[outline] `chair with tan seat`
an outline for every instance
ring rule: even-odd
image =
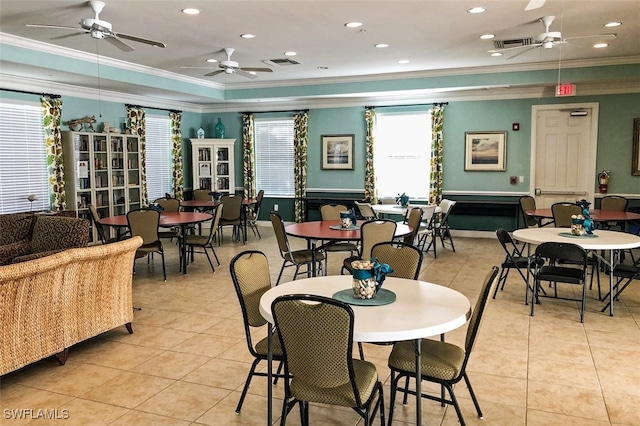
[[[566,202],[560,202],[554,203],[551,207],[551,211],[553,216],[554,226],[557,227],[570,228],[572,223],[571,215],[578,215],[582,213],[581,207],[574,203]]]
[[[276,298],[271,305],[275,326],[283,346],[285,361],[285,376],[291,379],[285,379],[285,403],[282,414],[281,424],[285,424],[287,416],[296,405],[300,406],[301,424],[309,425],[309,403],[350,407],[364,419],[364,425],[371,425],[379,409],[381,424],[385,426],[383,388],[374,363],[352,358],[354,323],[353,309],[345,303],[327,297],[307,295],[284,295]]]
[[[249,209],[247,209],[246,216],[247,214],[246,220],[248,226],[252,229],[253,233],[261,239],[261,236],[257,225],[258,221],[259,214],[262,202],[264,195],[264,190],[260,190],[257,194],[255,204]]]
[[[280,254],[283,259],[283,262],[277,280],[276,285],[278,285],[282,276],[285,267],[295,266],[295,270],[293,279],[295,280],[298,275],[305,272],[310,277],[313,269],[317,267],[321,272],[322,268],[322,263],[326,256],[319,249],[315,253],[310,249],[292,250],[289,243],[282,218],[276,212],[271,212],[270,217],[279,248]],[[300,266],[306,265],[307,270],[300,273]],[[318,265],[313,265],[314,257]]]
[[[325,252],[325,269],[327,266],[329,252],[348,252],[351,257],[358,251],[357,245],[353,243],[344,241],[335,241],[323,245],[323,249]],[[340,213],[348,210],[347,206],[339,204],[325,204],[320,207],[321,220],[341,220]]]
[[[602,198],[600,205],[600,210],[604,210],[624,212],[627,210],[628,204],[628,198],[621,196],[609,195]],[[616,228],[620,230],[624,230],[625,226],[624,222],[610,221],[602,224],[605,229],[609,229]]]
[[[419,230],[421,225],[423,212],[421,208],[417,206],[409,206],[407,209],[407,213],[405,217],[404,223],[408,225],[412,229],[411,233],[410,233],[403,237],[403,242],[410,245],[415,245],[418,243],[417,238]]]
[[[375,212],[371,206],[371,204],[366,202],[361,202],[355,201],[355,204],[359,211],[362,218],[366,221],[370,220],[374,220],[378,218],[377,214]]]
[[[206,255],[213,272],[216,272],[207,249],[210,249],[216,260],[219,266],[220,262],[215,251],[213,244],[213,242],[218,230],[218,226],[223,210],[224,205],[221,202],[217,207],[213,218],[211,222],[210,230],[208,235],[190,235],[192,234],[185,235],[183,243],[186,247],[188,252],[191,247],[191,254],[193,258],[193,253],[203,253]],[[202,252],[196,251],[196,247],[202,249]]]
[[[251,250],[237,254],[230,262],[230,271],[234,287],[241,307],[246,341],[249,351],[254,358],[236,409],[236,413],[240,413],[245,398],[253,376],[267,377],[267,373],[255,371],[261,361],[268,361],[268,337],[264,337],[254,344],[252,336],[256,330],[268,324],[259,311],[259,304],[261,296],[271,288],[271,281],[268,260],[263,252]],[[284,360],[280,341],[276,336],[273,340],[272,352],[274,361],[280,361],[281,365]],[[275,374],[275,380],[283,375]]]
[[[393,271],[385,276],[417,280],[420,272],[422,261],[422,252],[413,245],[397,241],[386,241],[375,244],[372,248],[371,253],[371,257],[376,259],[381,263],[388,264]]]
[[[519,202],[524,223],[528,227],[534,227],[536,226],[540,227],[550,225],[554,223],[552,221],[543,222],[543,218],[537,218],[526,214],[526,211],[536,210],[536,201],[534,197],[528,195],[520,197]]]
[[[106,244],[114,242],[118,240],[118,238],[114,238],[109,236],[109,232],[104,228],[100,222],[100,217],[95,206],[93,204],[89,204],[88,207],[89,208],[91,221],[97,232],[100,239],[103,244]]]
[[[163,208],[163,212],[180,212],[180,201],[175,198],[168,198],[165,197],[157,199],[153,202]],[[177,238],[178,240],[181,238],[180,227],[173,227],[172,229],[159,231],[160,238],[166,238],[170,239]]]
[[[343,261],[343,265],[341,269],[341,274],[352,274],[352,269],[351,262],[355,260],[369,260],[371,257],[371,248],[377,243],[385,241],[393,241],[397,225],[395,221],[379,219],[378,220],[368,221],[363,223],[360,228],[360,251],[358,256],[352,256],[347,258]]]
[[[220,202],[223,203],[225,207],[219,222],[220,241],[223,238],[222,232],[224,227],[231,226],[232,228],[232,237],[239,241],[241,233],[243,232],[242,221],[242,197],[234,195],[223,195]]]
[[[443,341],[423,339],[421,343],[421,379],[439,384],[448,390],[450,399],[446,399],[444,393],[438,396],[427,393],[422,393],[422,397],[445,404],[454,405],[460,424],[464,426],[465,422],[454,391],[454,386],[463,379],[468,389],[479,418],[483,416],[482,412],[468,377],[466,369],[482,320],[489,298],[491,287],[497,277],[498,269],[495,265],[486,276],[479,295],[471,315],[463,348]],[[406,341],[396,343],[388,359],[388,365],[391,370],[390,410],[388,423],[392,424],[396,393],[400,391],[406,395],[412,392],[405,383],[405,388],[399,388],[398,384],[401,378],[414,379],[416,372],[416,357],[413,342]]]
[[[165,260],[163,246],[160,240],[158,231],[160,218],[160,212],[152,209],[140,209],[127,212],[127,222],[132,236],[140,236],[143,240],[143,244],[136,250],[136,259],[140,255],[152,253],[159,253],[162,258],[162,265],[164,281],[166,281],[166,277]],[[147,256],[149,263],[152,256]]]

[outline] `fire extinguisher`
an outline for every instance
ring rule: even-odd
[[[607,193],[608,188],[608,184],[610,176],[610,171],[603,170],[603,171],[599,173],[598,177],[599,185],[599,191],[602,193]]]

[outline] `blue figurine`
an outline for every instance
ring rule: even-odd
[[[583,225],[585,230],[587,234],[593,234],[594,224],[593,220],[591,218],[590,214],[589,207],[591,203],[584,199],[583,199],[575,203],[582,208],[582,214],[584,218]]]

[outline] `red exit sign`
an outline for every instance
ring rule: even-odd
[[[574,84],[558,84],[556,87],[556,96],[558,97],[571,96],[575,96],[576,92],[576,85]]]

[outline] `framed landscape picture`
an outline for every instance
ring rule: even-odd
[[[488,131],[484,132],[465,132],[465,171],[506,171],[506,148],[507,132],[503,131]]]
[[[346,170],[353,170],[354,166],[353,162],[354,144],[354,135],[321,135],[321,154],[322,160],[321,169]]]

